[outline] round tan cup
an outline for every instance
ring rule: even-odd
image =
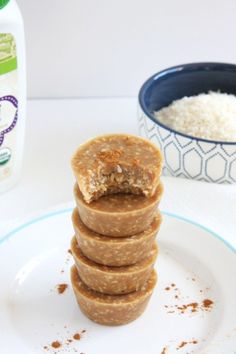
[[[90,289],[84,284],[79,276],[76,266],[71,267],[71,281],[77,302],[82,312],[90,319],[100,324],[112,326],[126,324],[133,321],[139,317],[144,311],[152,294],[157,281],[157,276],[155,270],[153,270],[148,280],[140,290],[124,295],[107,295],[96,292]]]

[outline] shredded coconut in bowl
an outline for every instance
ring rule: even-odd
[[[211,140],[232,142],[236,142],[236,95],[217,92],[210,92],[208,93],[203,93],[196,96],[184,97],[181,99],[174,101],[167,107],[165,107],[158,111],[154,112],[154,114],[158,121],[175,130],[196,137]]]

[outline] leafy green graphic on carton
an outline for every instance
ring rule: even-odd
[[[16,57],[16,47],[14,38],[11,34],[5,33],[0,33],[0,61],[11,59]]]
[[[16,54],[16,46],[14,37],[11,34],[7,33],[0,33],[0,75],[16,69],[17,65]]]
[[[1,9],[7,5],[10,0],[0,0],[0,9]]]

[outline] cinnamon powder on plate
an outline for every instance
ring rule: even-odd
[[[73,337],[74,340],[80,340],[81,339],[81,335],[79,333],[75,333]]]
[[[61,347],[61,344],[58,340],[53,342],[52,341],[51,346],[52,348],[57,349]]]
[[[202,307],[207,310],[211,308],[214,302],[212,300],[208,299],[204,299],[202,303]]]
[[[62,283],[64,284],[58,284],[57,287],[58,294],[63,294],[68,287],[68,284]]]
[[[49,348],[57,349],[62,348],[63,350],[63,346],[66,345],[68,347],[70,344],[71,346],[73,342],[82,339],[83,335],[86,331],[84,328],[80,333],[78,332],[75,333],[72,338],[70,338],[66,339],[64,343],[63,343],[58,340],[53,341],[50,345],[47,345],[43,346],[43,348],[45,351],[49,351],[51,349]],[[78,352],[78,351],[75,347],[73,348],[72,348],[74,352]],[[67,326],[64,326],[64,328],[67,328]]]
[[[172,313],[176,312],[178,310],[180,314],[190,313],[188,312],[195,313],[201,311],[207,312],[211,310],[214,304],[214,301],[210,299],[203,299],[201,303],[197,302],[193,302],[186,304],[177,305],[171,306],[165,305],[165,309],[166,307],[168,309],[168,313]]]
[[[195,340],[189,341],[182,341],[178,346],[176,349],[178,350],[182,348],[188,344],[197,344],[198,342],[198,341],[194,339]]]

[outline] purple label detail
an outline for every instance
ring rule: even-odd
[[[4,140],[4,135],[10,132],[15,126],[17,122],[18,116],[18,101],[14,96],[8,95],[6,96],[0,97],[0,102],[5,101],[9,102],[16,108],[16,112],[14,116],[14,118],[12,122],[9,127],[8,127],[4,130],[0,132],[0,146],[1,146]]]

